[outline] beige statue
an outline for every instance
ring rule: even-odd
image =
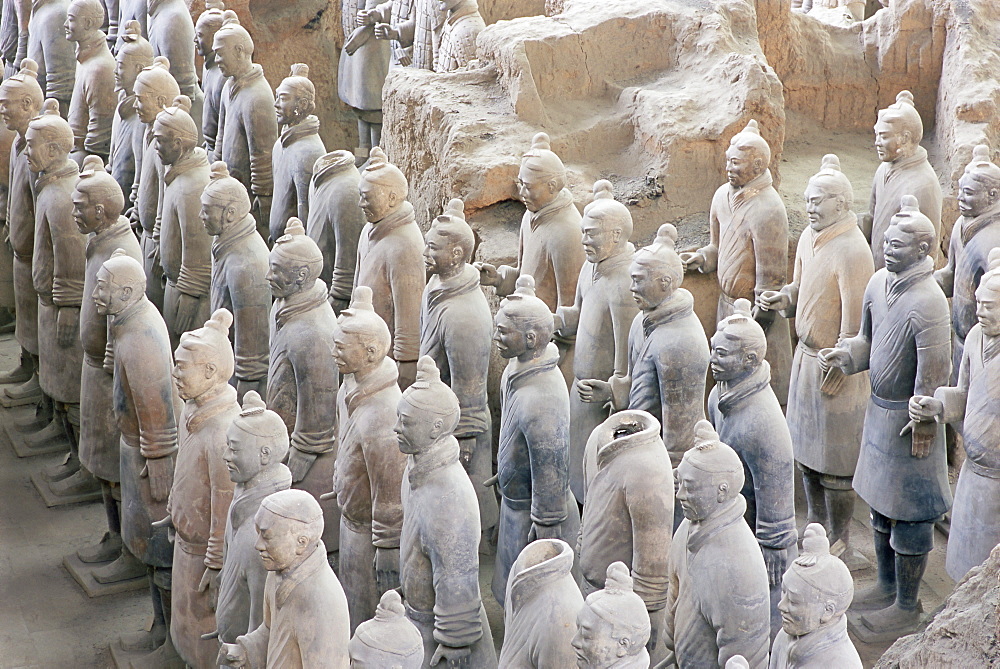
[[[210,156],[214,156],[218,126],[222,90],[226,79],[220,70],[213,47],[214,37],[223,24],[225,6],[223,0],[205,0],[205,10],[199,16],[195,25],[195,39],[196,49],[203,61],[201,84],[204,95],[204,101],[202,113],[202,132],[206,151]]]
[[[622,379],[628,375],[628,339],[630,326],[639,309],[630,292],[630,265],[636,249],[629,241],[633,227],[632,217],[626,206],[614,200],[612,183],[600,179],[593,186],[594,198],[585,208],[581,225],[586,262],[580,272],[573,306],[558,306],[555,311],[556,329],[563,338],[575,338],[585,355],[574,357],[573,366],[575,381],[570,390],[570,485],[578,501],[583,504],[585,500],[583,469],[584,450],[591,433],[609,415],[604,403],[587,402],[589,389],[585,381],[591,379]]]
[[[239,181],[231,177],[225,162],[217,161],[211,166],[210,180],[201,196],[201,219],[207,233],[215,238],[212,247],[211,282],[210,298],[212,311],[225,307],[234,314],[234,322],[231,334],[235,356],[235,376],[239,400],[250,390],[265,392],[268,364],[269,331],[268,320],[272,300],[269,286],[265,278],[268,270],[268,251],[266,243],[256,232],[256,225],[250,213],[251,203],[248,192]]]
[[[394,48],[393,44],[375,38],[376,13],[379,5],[378,0],[343,0],[341,4],[341,23],[343,32],[344,46],[340,56],[337,80],[339,99],[350,107],[357,118],[358,138],[357,159],[365,161],[372,147],[380,145],[382,124],[382,90]],[[386,8],[400,4],[387,2]],[[386,22],[390,17],[383,17],[380,22]]]
[[[518,197],[526,208],[519,231],[519,245],[516,265],[495,267],[488,263],[476,263],[483,285],[494,286],[499,297],[505,297],[515,290],[517,277],[522,273],[534,277],[537,296],[554,312],[559,306],[573,306],[580,273],[585,257],[580,226],[582,218],[573,201],[573,196],[566,187],[567,180],[566,169],[559,157],[550,150],[550,139],[546,133],[538,133],[533,137],[531,149],[523,156],[516,184]],[[558,336],[555,341],[560,350],[562,370],[568,382],[572,383],[572,338]]]
[[[30,6],[30,19],[28,27],[28,41],[26,55],[38,65],[38,81],[46,98],[52,98],[58,101],[60,115],[66,118],[73,95],[77,64],[75,59],[73,43],[66,38],[65,27],[70,0],[34,0]]]
[[[96,155],[107,161],[109,155],[112,126],[116,103],[115,88],[115,76],[116,62],[107,44],[107,35],[101,30],[106,17],[104,7],[100,0],[73,0],[68,7],[65,28],[66,39],[76,44],[76,70],[74,87],[67,118],[73,130],[74,138],[73,158],[80,164],[84,155]]]
[[[327,561],[326,550],[322,541],[324,514],[315,498],[302,490],[284,490],[272,494],[261,503],[254,520],[258,535],[256,547],[268,572],[264,592],[263,620],[255,630],[237,638],[236,643],[224,643],[219,651],[218,664],[230,667],[300,669],[348,669],[349,621],[346,597],[339,581]]]
[[[752,119],[743,131],[733,137],[726,152],[726,168],[728,183],[720,187],[713,196],[710,215],[710,244],[700,249],[680,254],[686,271],[716,272],[720,288],[717,322],[732,314],[735,301],[742,298],[754,303],[756,297],[766,290],[780,290],[785,284],[788,248],[788,221],[784,205],[773,185],[770,171],[771,149],[761,136],[756,121]],[[764,329],[767,336],[767,361],[771,368],[771,385],[782,407],[786,404],[791,360],[791,344],[787,319],[773,311],[757,310],[754,316]]]
[[[604,588],[589,594],[577,617],[575,635],[572,640],[572,645],[576,652],[577,666],[583,669],[643,669],[650,666],[650,657],[646,647],[650,634],[650,623],[643,601],[633,590],[633,580],[627,567],[621,562],[613,562],[607,569]]]
[[[859,334],[864,292],[874,269],[869,259],[871,253],[852,211],[853,191],[850,181],[840,170],[839,158],[831,153],[824,157],[820,171],[810,179],[805,195],[809,226],[803,231],[798,242],[792,282],[778,291],[766,291],[757,297],[757,308],[780,311],[788,318],[794,317],[798,341],[792,367],[787,418],[796,463],[802,478],[807,504],[807,521],[824,525],[833,545],[833,553],[861,567],[868,562],[856,551],[846,554],[855,501],[852,480],[857,463],[869,387],[867,373],[845,376],[838,368],[824,374],[817,357],[818,351]]]
[[[274,111],[274,95],[264,76],[262,67],[253,62],[254,44],[250,35],[232,10],[225,10],[222,27],[216,32],[213,43],[216,61],[223,76],[227,78],[221,94],[218,125],[213,159],[226,161],[232,175],[248,189],[253,199],[253,214],[262,237],[267,238],[270,229],[269,222],[273,184],[271,152],[278,135],[277,121]]]
[[[850,571],[842,561],[830,553],[830,544],[822,525],[813,522],[805,528],[801,555],[792,562],[782,580],[782,598],[779,604],[782,617],[782,629],[775,638],[772,648],[769,669],[824,669],[828,668],[859,669],[863,666],[859,655],[847,633],[847,610],[853,597],[854,587]]]
[[[136,174],[136,161],[135,144],[140,143],[144,128],[136,111],[134,87],[139,73],[146,67],[152,65],[154,56],[152,48],[142,35],[138,21],[131,21],[123,27],[123,43],[116,55],[115,80],[115,89],[117,93],[117,104],[112,122],[109,161],[110,171],[126,196],[130,197]]]
[[[181,334],[195,328],[199,322],[207,321],[210,302],[211,264],[211,239],[200,219],[200,197],[210,179],[209,164],[204,150],[199,145],[199,127],[190,113],[190,101],[184,94],[174,99],[174,104],[159,113],[153,126],[153,137],[159,161],[163,168],[159,214],[159,258],[166,282],[163,313],[173,342],[178,342]]]
[[[218,644],[213,638],[201,638],[216,629],[215,610],[223,553],[226,519],[233,496],[233,484],[224,460],[227,430],[240,413],[235,390],[229,383],[234,367],[234,358],[228,332],[234,318],[228,310],[220,309],[200,328],[184,333],[176,350],[172,376],[184,406],[178,424],[178,444],[174,480],[167,506],[169,521],[174,530],[170,634],[180,657],[191,667],[209,667],[218,655]]]
[[[928,160],[927,151],[920,144],[923,137],[923,123],[915,107],[911,91],[903,90],[896,97],[896,102],[878,112],[878,119],[874,127],[876,152],[881,162],[873,179],[869,212],[861,217],[859,224],[869,239],[876,270],[884,267],[882,248],[885,235],[894,214],[900,210],[899,203],[902,195],[916,196],[920,212],[931,220],[938,242],[942,241],[941,230],[942,193],[939,180]],[[940,256],[940,249],[931,249],[931,258]]]
[[[337,401],[338,443],[333,485],[341,515],[339,569],[348,597],[353,631],[357,624],[374,616],[380,594],[399,586],[399,537],[403,520],[403,507],[399,496],[407,457],[400,451],[392,428],[401,394],[398,386],[396,365],[387,356],[391,340],[388,326],[373,310],[371,289],[359,285],[350,306],[341,313],[334,332],[333,358],[343,379]]]
[[[268,410],[256,391],[248,391],[244,398],[241,412],[233,421],[226,434],[227,446],[223,456],[230,478],[235,485],[232,502],[228,510],[224,540],[223,563],[218,582],[218,599],[215,609],[218,637],[223,643],[235,643],[238,637],[258,628],[263,618],[264,591],[267,571],[256,548],[257,534],[252,521],[262,501],[272,493],[288,489],[291,485],[291,473],[283,463],[288,451],[288,433],[283,421],[275,412]]]
[[[270,215],[270,237],[273,241],[282,234],[287,220],[295,215],[308,227],[310,209],[309,204],[310,185],[316,161],[327,153],[319,133],[319,120],[313,113],[316,107],[314,86],[309,77],[309,66],[303,63],[292,64],[290,75],[283,80],[276,90],[274,107],[280,132],[272,152],[273,192]]]
[[[382,595],[373,618],[358,625],[349,645],[349,649],[352,669],[379,669],[390,666],[394,669],[420,669],[423,665],[423,642],[419,632],[413,624],[406,618],[405,609],[397,590],[388,590]]]
[[[199,83],[195,65],[196,37],[195,27],[189,7],[190,3],[185,0],[146,0],[147,11],[146,34],[156,56],[168,58],[170,72],[179,85],[181,94],[187,96],[191,102],[190,113],[198,129],[198,145],[202,145],[201,127],[204,96]]]
[[[366,286],[372,289],[375,311],[389,326],[392,344],[389,355],[399,366],[399,387],[404,390],[414,379],[420,341],[420,307],[425,281],[425,269],[423,257],[424,239],[415,220],[413,207],[406,199],[408,192],[407,180],[400,170],[388,161],[381,148],[374,147],[359,184],[360,201],[367,223],[362,230],[358,246],[358,262],[355,278],[355,286]]]
[[[486,25],[480,13],[477,0],[437,0],[438,7],[447,11],[447,17],[442,27],[439,47],[434,50],[434,72],[449,72],[466,67],[476,56],[476,39]]]

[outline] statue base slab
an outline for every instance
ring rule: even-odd
[[[23,434],[19,432],[11,422],[5,422],[4,428],[14,451],[18,458],[25,458],[56,453],[64,453],[69,451],[69,443],[65,438],[47,441],[37,445],[31,445],[26,442]]]
[[[64,567],[89,597],[93,598],[140,590],[148,589],[148,577],[144,574],[140,577],[107,584],[100,583],[95,580],[93,574],[95,570],[104,566],[109,563],[83,563],[77,555],[73,553],[64,557],[62,563]],[[115,642],[112,647],[119,644]]]
[[[52,482],[45,479],[42,472],[37,472],[31,476],[32,482],[42,498],[45,505],[49,508],[74,504],[91,503],[102,500],[102,492],[100,488],[93,490],[65,495],[58,495],[52,489]]]
[[[7,408],[12,408],[31,404],[35,404],[42,399],[41,393],[16,397],[11,397],[5,393],[0,393],[0,406]]]
[[[872,612],[848,612],[848,629],[860,642],[867,644],[880,644],[891,643],[903,636],[911,634],[922,628],[926,622],[921,615],[921,620],[914,624],[902,629],[893,629],[876,631],[870,628],[861,618],[863,614]]]

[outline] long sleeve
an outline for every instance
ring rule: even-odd
[[[341,205],[333,209],[332,232],[325,233],[335,235],[334,265],[332,269],[330,295],[336,299],[350,300],[355,283],[355,274],[358,257],[358,241],[365,222],[363,213],[360,207],[346,206]],[[322,216],[330,216],[329,212]],[[313,215],[321,215],[317,212]]]
[[[585,265],[579,272],[576,290],[574,300],[572,306],[558,306],[555,313],[561,323],[558,329],[559,333],[564,336],[573,336],[577,333],[582,305],[583,297],[582,285],[585,280],[584,273],[593,266]]]
[[[400,495],[405,458],[400,452],[396,436],[387,418],[380,427],[372,430],[362,443],[362,449],[371,489],[372,519],[372,544],[378,548],[398,548],[400,544],[400,534],[402,525],[403,511]]]
[[[716,207],[716,200],[719,196],[718,191],[713,199],[709,217],[710,229],[710,243],[706,246],[697,250],[705,259],[699,272],[706,274],[716,271],[718,266],[718,256],[720,233],[720,224]]]
[[[211,241],[200,219],[200,187],[203,185],[199,182],[184,190],[176,213],[179,219],[182,245],[181,252],[181,265],[176,284],[178,290],[193,297],[200,298],[209,294],[211,285]]]
[[[66,14],[60,15],[56,12],[52,12],[46,19],[40,39],[44,54],[45,78],[43,89],[46,97],[58,99],[62,105],[68,106],[72,98],[76,74],[76,62],[73,43],[65,39],[62,21]]]
[[[85,137],[82,148],[89,154],[100,156],[106,160],[110,152],[112,124],[117,100],[117,96],[115,92],[113,73],[94,68],[89,73],[89,80],[85,86],[88,117]]]
[[[170,345],[163,341],[162,347],[137,346],[135,350],[129,351],[120,346],[116,346],[116,355],[135,359],[121,361],[120,366],[132,372],[126,383],[131,388],[139,431],[141,453],[144,457],[153,459],[172,455],[178,448],[178,435],[173,402],[173,383],[171,375],[171,357],[169,353],[164,359],[157,355],[149,355],[150,351],[162,350],[166,352]]]
[[[398,362],[409,362],[417,360],[419,356],[420,335],[419,330],[420,307],[424,282],[424,265],[416,265],[416,257],[408,258],[400,254],[387,265],[389,287],[391,291],[394,317],[394,323],[390,325],[393,332],[393,347],[392,358]],[[409,256],[409,248],[403,252]]]
[[[296,394],[297,403],[294,429],[291,435],[291,446],[303,452],[317,455],[333,451],[336,445],[335,434],[336,397],[337,393],[336,370],[313,370],[312,366],[325,365],[333,366],[329,348],[319,337],[313,336],[308,339],[308,345],[296,346],[289,350],[288,355],[293,367],[296,386],[299,390]]]
[[[270,113],[254,113],[256,109],[250,108],[245,110],[246,135],[249,145],[250,167],[250,192],[252,197],[271,197],[273,193],[273,177],[271,157],[274,144],[277,139],[277,122],[276,117],[272,110],[274,102],[269,85],[265,81],[262,85],[266,87],[271,99],[267,108]],[[217,139],[217,144],[221,142],[221,118],[220,120],[220,139]],[[261,96],[261,102],[265,97]]]
[[[310,163],[305,166],[309,169],[297,173],[294,177],[294,187],[296,192],[297,204],[297,217],[302,221],[304,225],[308,225],[309,211],[309,188],[312,176],[312,164]]]
[[[934,277],[937,283],[948,298],[953,297],[956,266],[956,262],[961,252],[960,246],[961,230],[961,224],[962,218],[960,218],[958,223],[955,224],[949,245],[949,252],[946,265],[934,273]]]
[[[651,478],[658,472],[646,470],[631,472],[624,489],[625,501],[631,522],[632,540],[632,573],[635,584],[635,592],[644,600],[647,610],[654,611],[661,609],[666,605],[668,597],[668,555],[673,525],[673,513],[672,496],[664,493],[670,481],[656,480],[664,477]]]
[[[775,194],[776,201],[768,206],[762,206],[763,220],[757,225],[752,226],[751,239],[756,269],[756,277],[753,295],[758,296],[766,290],[779,290],[784,286],[788,261],[788,245],[787,241],[788,229],[787,216],[779,197]],[[757,197],[766,197],[763,194]]]
[[[614,357],[614,376],[619,378],[629,376],[629,335],[632,322],[637,312],[637,307],[631,296],[628,283],[623,283],[612,295],[612,301],[617,297],[617,303],[611,303],[611,311],[613,335],[615,344]]]
[[[50,226],[54,264],[52,287],[52,303],[59,307],[80,307],[83,299],[84,282],[86,261],[86,238],[77,231],[73,222],[72,202],[69,198],[54,200],[46,218]]]
[[[267,595],[265,586],[265,596],[263,604],[263,620],[259,626],[250,633],[238,637],[237,642],[245,651],[247,656],[247,668],[252,669],[265,669],[267,661],[267,652],[270,635],[270,626],[272,622],[271,600]]]
[[[917,356],[917,365],[914,389],[914,394],[923,395],[931,395],[939,387],[947,385],[951,369],[951,330],[946,307],[940,314],[933,314],[931,309],[925,308],[913,311],[909,316],[915,335],[915,344]]]
[[[234,337],[235,375],[238,380],[255,381],[266,378],[268,371],[269,347],[269,334],[267,326],[271,304],[271,295],[263,274],[258,276],[253,272],[253,268],[236,265],[233,274],[228,280],[234,318]]]
[[[212,444],[206,451],[210,489],[210,519],[208,543],[204,562],[206,567],[221,571],[223,564],[223,550],[228,513],[234,495],[234,484],[230,478],[228,468],[223,458],[226,447],[225,434],[220,431],[221,444]]]
[[[866,287],[858,278],[857,273],[863,269],[867,271],[874,270],[870,255],[866,252],[862,255],[858,255],[856,263],[839,267],[836,275],[841,301],[841,320],[838,341],[842,341],[855,336],[859,333],[864,310],[864,302]]]
[[[568,405],[553,397],[545,407],[543,398],[538,398],[523,426],[531,470],[531,521],[544,526],[556,525],[567,519],[566,490],[569,474],[568,452],[569,426]]]
[[[231,94],[232,79],[227,78],[220,95],[215,138],[214,150],[210,157],[210,162],[218,161],[223,159],[223,151],[225,124],[227,116],[228,100]]]
[[[443,516],[422,520],[425,524],[432,523],[436,526],[432,532],[424,532],[425,546],[432,564],[433,582],[435,597],[433,639],[441,644],[457,648],[470,646],[482,637],[483,633],[479,612],[482,605],[479,584],[478,561],[476,553],[479,540],[479,522],[467,523]],[[478,514],[473,502],[472,511]]]
[[[861,327],[857,336],[845,340],[838,344],[838,348],[847,351],[851,358],[849,363],[844,370],[846,374],[855,374],[868,369],[871,350],[872,326],[871,304],[867,293],[872,287],[871,281],[866,292],[862,309]]]
[[[965,417],[970,385],[970,348],[966,347],[963,353],[957,385],[953,387],[946,386],[938,387],[932,395],[943,403],[943,412],[938,418],[939,423],[954,423],[961,422]]]

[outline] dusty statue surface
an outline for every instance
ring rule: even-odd
[[[626,566],[619,561],[608,565],[604,588],[589,594],[577,617],[577,630],[572,640],[572,646],[576,652],[577,666],[583,669],[640,669],[650,666],[650,657],[646,647],[650,636],[650,623],[643,601],[633,590],[633,581]]]
[[[360,624],[351,639],[349,646],[352,669],[372,669],[389,666],[400,669],[420,669],[423,665],[423,642],[418,630],[406,616],[400,594],[395,590],[388,590],[381,597],[373,618]]]
[[[80,165],[84,155],[95,155],[108,160],[116,98],[114,93],[116,61],[109,48],[102,26],[106,19],[105,9],[100,0],[73,0],[68,7],[65,34],[66,39],[75,44],[77,62],[74,87],[67,118],[74,132],[74,158]]]

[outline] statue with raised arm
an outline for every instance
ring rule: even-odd
[[[222,91],[226,78],[220,70],[213,47],[214,37],[223,24],[225,5],[223,0],[205,0],[205,10],[198,17],[195,24],[195,38],[196,50],[203,60],[201,84],[204,95],[202,114],[202,133],[204,141],[204,147],[209,156],[214,156],[218,127]]]
[[[282,462],[288,453],[288,432],[279,415],[267,409],[257,391],[248,391],[244,398],[240,414],[234,419],[226,434],[227,445],[223,457],[230,478],[235,485],[232,502],[228,510],[224,541],[223,562],[218,581],[218,599],[215,612],[219,640],[224,643],[235,643],[238,637],[256,629],[262,622],[265,583],[267,572],[256,548],[257,533],[252,522],[262,501],[272,493],[288,489],[291,485],[291,473]]]
[[[460,417],[460,405],[456,396],[441,380],[432,358],[425,356],[419,360],[416,380],[403,394],[398,406],[398,418],[395,426],[400,450],[409,457],[402,487],[403,523],[400,541],[400,580],[407,616],[419,630],[423,640],[425,668],[438,665],[456,668],[496,669],[497,659],[489,625],[480,595],[478,548],[481,536],[475,491],[459,460],[459,446],[452,433]]]
[[[292,64],[290,75],[283,80],[276,90],[274,107],[280,132],[272,152],[273,192],[270,214],[271,229],[270,234],[272,241],[280,236],[288,219],[296,215],[307,227],[310,211],[309,199],[310,185],[316,161],[327,153],[319,133],[319,120],[313,113],[316,107],[314,86],[309,77],[309,66],[303,63]]]
[[[576,619],[576,631],[572,641],[578,667],[582,669],[643,669],[650,666],[651,659],[647,647],[651,632],[650,621],[642,600],[633,590],[634,582],[626,565],[621,562],[613,562],[607,569],[604,588],[589,594]]]
[[[240,411],[235,390],[229,383],[235,365],[228,331],[234,317],[227,309],[220,309],[201,327],[184,333],[175,352],[175,363],[172,374],[178,393],[184,404],[178,424],[178,446],[174,479],[167,507],[170,524],[175,530],[172,569],[172,589],[170,634],[180,657],[191,667],[210,667],[219,652],[215,638],[201,638],[217,629],[215,615],[227,516],[233,497],[234,486],[223,458],[227,443],[227,432]]]
[[[140,27],[137,21],[131,21],[122,27],[123,43],[116,56],[115,79],[115,88],[117,95],[117,104],[112,122],[109,159],[109,170],[119,184],[126,197],[131,195],[137,169],[135,147],[141,140],[144,128],[136,110],[134,86],[139,73],[153,63],[153,51],[147,40],[140,34]],[[126,202],[128,211],[132,209],[132,204]]]
[[[108,46],[106,34],[101,30],[105,19],[105,10],[100,0],[72,0],[68,8],[65,26],[65,38],[75,44],[76,56],[75,81],[67,118],[73,130],[74,142],[73,159],[80,165],[85,155],[96,155],[107,161],[110,151],[112,127],[116,104],[115,79],[116,61]]]
[[[379,667],[392,667],[396,669],[420,669],[423,665],[423,642],[419,632],[413,624],[407,619],[401,597],[397,590],[388,590],[382,595],[373,618],[358,625],[349,645],[352,669],[375,669]]]
[[[798,242],[792,282],[777,291],[766,291],[757,297],[757,308],[779,311],[788,318],[794,318],[798,341],[793,362],[787,412],[787,421],[796,464],[802,479],[807,505],[807,521],[823,525],[832,543],[833,553],[861,567],[868,562],[855,550],[847,553],[855,500],[852,484],[858,457],[869,385],[866,373],[846,377],[837,367],[824,374],[817,357],[818,351],[858,335],[864,291],[874,269],[870,259],[870,250],[851,210],[854,189],[841,170],[837,155],[824,156],[820,171],[810,179],[805,195],[809,225],[802,233]]]
[[[268,364],[269,331],[268,319],[272,301],[270,289],[265,277],[268,269],[268,251],[266,243],[256,232],[256,225],[250,213],[251,205],[249,195],[241,183],[230,176],[225,162],[217,161],[211,166],[210,180],[201,196],[201,220],[207,233],[213,237],[210,299],[212,312],[222,307],[228,309],[235,316],[231,335],[235,356],[235,376],[239,400],[250,390],[265,392]]]
[[[865,418],[861,448],[853,488],[870,507],[877,565],[877,584],[855,596],[852,608],[863,611],[856,629],[863,639],[894,638],[914,631],[920,619],[919,587],[933,543],[934,522],[950,509],[952,501],[942,427],[932,422],[909,422],[908,403],[913,395],[931,396],[937,388],[946,385],[950,375],[950,335],[948,302],[933,277],[933,251],[937,243],[935,224],[919,210],[917,197],[906,195],[884,236],[884,268],[877,270],[868,283],[863,302],[860,333],[818,353],[824,371],[835,366],[848,374],[869,370],[871,392]]]
[[[927,151],[920,144],[923,137],[923,123],[914,105],[914,99],[911,91],[903,90],[897,95],[894,103],[878,112],[878,118],[874,127],[876,152],[881,162],[873,179],[869,211],[861,217],[859,224],[869,240],[876,270],[884,267],[883,248],[884,237],[894,215],[900,210],[899,204],[902,197],[908,195],[916,198],[920,212],[932,222],[938,242],[942,242],[941,232],[942,192],[939,180],[929,162]],[[930,257],[935,260],[940,254],[940,248],[933,248]]]
[[[743,131],[733,137],[726,152],[727,183],[719,187],[713,196],[710,214],[710,244],[695,251],[679,254],[686,271],[716,272],[720,290],[716,321],[722,320],[733,313],[735,301],[742,298],[754,304],[757,296],[767,290],[780,290],[785,284],[788,250],[788,222],[785,207],[773,185],[770,169],[771,149],[761,135],[756,120],[751,120]],[[792,355],[788,321],[774,311],[756,310],[754,317],[761,325],[767,337],[767,361],[771,368],[771,385],[782,407],[786,404]]]

